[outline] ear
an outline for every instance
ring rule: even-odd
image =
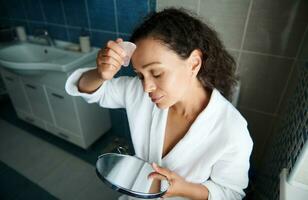
[[[192,51],[188,59],[188,63],[191,70],[193,76],[197,76],[198,73],[202,65],[202,59],[203,61],[202,57],[203,55],[200,49],[196,49]]]

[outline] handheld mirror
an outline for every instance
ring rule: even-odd
[[[154,171],[151,165],[143,160],[136,157],[127,155],[112,153],[107,153],[98,157],[96,164],[96,172],[99,178],[106,184],[113,189],[124,194],[135,197],[147,199],[158,198],[164,195],[168,189],[169,185],[167,179],[162,178],[162,180],[154,179],[148,179],[148,175]]]

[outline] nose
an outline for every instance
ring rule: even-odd
[[[149,79],[145,79],[144,78],[143,83],[144,92],[148,93],[152,92],[156,90],[156,86],[154,82]]]

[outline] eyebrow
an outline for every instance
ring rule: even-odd
[[[152,62],[144,65],[140,68],[144,68],[143,69],[151,65],[156,64],[163,64],[161,62],[155,61],[156,62]],[[135,70],[136,70],[136,68],[132,68]]]

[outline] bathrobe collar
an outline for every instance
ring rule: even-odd
[[[198,141],[202,142],[204,137],[209,134],[210,129],[215,123],[209,121],[209,120],[216,121],[218,117],[214,118],[212,116],[217,116],[218,113],[214,115],[212,114],[216,109],[219,102],[217,99],[221,98],[221,95],[217,89],[213,89],[209,102],[205,109],[201,112],[185,135],[173,148],[163,159],[162,157],[163,147],[165,135],[166,126],[168,114],[169,109],[159,109],[155,104],[152,114],[152,122],[150,131],[149,152],[149,163],[155,162],[163,166],[168,166],[172,171],[179,164],[179,160],[174,159],[180,157],[177,155],[181,155],[188,154],[194,148],[190,148],[197,145]]]

